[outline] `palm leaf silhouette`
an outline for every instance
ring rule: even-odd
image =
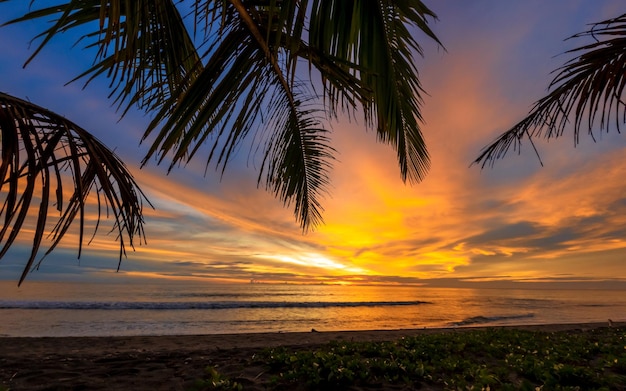
[[[608,131],[614,126],[618,133],[626,120],[626,108],[624,98],[624,89],[626,85],[626,14],[594,24],[588,31],[574,35],[569,38],[591,37],[596,41],[566,52],[578,55],[556,71],[556,75],[548,87],[553,91],[535,103],[528,116],[497,138],[493,143],[486,147],[474,162],[483,166],[493,164],[511,149],[519,151],[523,140],[526,136],[536,153],[537,151],[532,140],[543,135],[546,139],[561,137],[568,127],[572,127],[576,145],[579,141],[580,133],[585,130],[595,140],[594,131]]]
[[[116,102],[137,105],[153,118],[142,139],[151,144],[143,165],[153,159],[160,163],[169,162],[170,167],[186,163],[196,155],[205,153],[207,169],[211,164],[224,175],[227,166],[244,143],[250,144],[259,167],[258,186],[263,185],[286,205],[293,205],[296,219],[304,230],[322,223],[322,195],[326,194],[334,152],[329,138],[328,121],[344,111],[363,114],[367,126],[375,129],[379,141],[389,144],[396,150],[402,180],[418,183],[429,168],[429,158],[420,128],[422,92],[413,56],[422,50],[413,36],[417,30],[439,43],[426,20],[436,17],[421,1],[377,0],[248,1],[244,0],[193,1],[182,5],[172,0],[80,0],[36,10],[8,23],[52,17],[51,26],[38,36],[42,41],[33,56],[56,35],[81,26],[81,42],[98,49],[94,66],[77,77],[109,76]],[[184,23],[179,10],[188,6],[190,23]],[[317,91],[316,79],[322,81],[323,91]]]
[[[79,258],[81,253],[85,228],[85,205],[89,196],[96,193],[98,212],[93,235],[97,233],[103,209],[113,215],[114,221],[112,231],[116,231],[120,246],[120,262],[128,246],[133,247],[135,235],[145,241],[143,228],[142,203],[145,197],[124,165],[115,154],[82,128],[58,115],[33,104],[0,92],[0,121],[2,162],[0,166],[0,192],[5,198],[0,214],[2,225],[0,232],[0,259],[15,242],[19,232],[29,219],[29,211],[38,200],[39,207],[34,228],[32,251],[24,267],[19,283],[21,284],[30,270],[35,266],[35,260],[47,228],[50,206],[54,206],[60,215],[48,233],[52,242],[44,256],[50,253],[59,243],[75,218],[79,219]],[[68,172],[72,182],[63,184]]]

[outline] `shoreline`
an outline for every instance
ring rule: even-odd
[[[196,348],[201,341],[207,348],[218,349],[261,348],[281,346],[295,346],[318,345],[333,341],[375,342],[392,340],[403,337],[434,333],[459,332],[484,329],[513,329],[552,332],[575,330],[587,330],[606,327],[610,327],[608,322],[576,322],[574,323],[536,324],[502,325],[469,325],[465,326],[397,329],[329,331],[317,330],[309,332],[267,332],[207,334],[180,334],[113,336],[46,336],[42,337],[0,336],[0,353],[5,354],[14,350],[11,345],[16,342],[27,347],[51,348],[58,349],[57,344],[63,341],[63,349],[79,350],[85,344],[89,344],[89,349],[93,349],[94,345],[107,340],[106,346],[114,346],[119,349],[134,349],[150,347],[158,341],[161,349],[191,349]],[[613,327],[626,327],[626,321],[614,321]]]
[[[334,341],[374,342],[395,340],[405,337],[437,333],[456,333],[484,329],[514,329],[549,332],[584,331],[609,327],[608,322],[598,323],[586,323],[498,326],[484,326],[388,330],[268,333],[234,334],[92,337],[0,337],[0,386],[13,390],[74,389],[104,390],[109,389],[164,390],[184,390],[189,388],[195,379],[201,378],[206,367],[210,365],[227,371],[242,371],[242,377],[252,379],[243,388],[255,390],[254,379],[263,370],[258,367],[240,368],[256,353],[266,348],[283,346],[298,349],[307,349]],[[626,322],[615,322],[614,327],[625,327]]]

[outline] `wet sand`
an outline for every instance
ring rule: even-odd
[[[290,346],[296,349],[307,349],[332,341],[381,341],[428,333],[462,332],[473,328],[327,332],[230,334],[226,335],[103,337],[17,338],[0,338],[0,389],[19,390],[185,390],[192,386],[195,380],[201,378],[207,366],[213,366],[222,374],[242,384],[245,390],[264,390],[261,381],[266,370],[263,364],[254,360],[254,355],[267,347]],[[551,331],[582,330],[608,326],[608,323],[523,326],[510,326],[520,329]]]

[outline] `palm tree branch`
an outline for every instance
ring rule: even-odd
[[[341,74],[328,73],[322,62],[319,69],[323,79],[329,112],[335,113],[337,105],[360,103],[364,113],[366,124],[376,126],[379,140],[392,145],[397,150],[402,179],[416,182],[422,179],[428,168],[429,160],[419,126],[421,119],[421,95],[423,91],[419,83],[417,70],[412,57],[414,53],[422,54],[421,48],[409,32],[408,27],[415,27],[440,44],[427,23],[427,18],[435,18],[434,14],[420,2],[364,0],[349,2],[333,0],[317,0],[313,2],[309,34],[311,47],[322,54],[322,58],[329,58],[359,80],[359,89],[344,89]]]
[[[288,82],[278,62],[277,56],[261,33],[258,26],[240,0],[230,0],[239,14],[244,24],[248,29],[263,52],[273,71],[273,75],[281,87],[278,97],[271,100],[279,103],[282,99],[282,104],[276,104],[276,114],[284,114],[283,107],[289,107],[285,119],[278,115],[278,122],[286,121],[275,128],[279,130],[270,138],[259,174],[259,184],[265,168],[267,172],[265,185],[287,205],[295,198],[295,214],[304,231],[321,223],[321,205],[317,197],[329,180],[326,173],[330,165],[329,160],[331,156],[327,138],[323,135],[326,131],[319,126],[319,122],[313,118],[315,110],[302,110],[292,91],[294,85]],[[278,37],[275,42],[281,42]],[[294,41],[299,41],[299,36]]]
[[[93,29],[92,25],[97,24],[95,30],[87,30],[76,43],[87,41],[86,48],[93,48],[97,50],[93,66],[69,82],[86,77],[86,85],[97,76],[103,74],[111,79],[111,96],[118,94],[115,100],[120,108],[127,101],[125,112],[130,106],[135,104],[144,109],[150,110],[163,104],[170,95],[171,90],[176,89],[183,79],[196,71],[199,58],[194,44],[175,5],[172,0],[107,0],[76,0],[63,4],[33,11],[19,18],[7,22],[7,24],[48,17],[55,17],[53,25],[36,37],[43,39],[26,63],[27,64],[48,44],[55,35],[77,28]]]
[[[234,29],[225,35],[196,79],[177,95],[177,99],[164,106],[151,122],[142,139],[147,139],[158,126],[163,123],[142,164],[146,164],[151,157],[157,155],[158,162],[162,162],[168,152],[174,149],[170,169],[182,160],[187,161],[194,155],[188,151],[193,143],[200,144],[210,135],[217,133],[216,144],[223,132],[215,130],[223,127],[219,123],[226,123],[236,108],[236,100],[248,87],[250,82],[249,75],[254,76],[253,70],[258,58],[257,50],[246,45],[249,34],[243,29]]]
[[[32,252],[24,267],[19,283],[23,282],[32,267],[42,242],[49,216],[51,186],[56,182],[56,207],[62,215],[49,231],[52,243],[44,257],[58,245],[74,220],[78,216],[79,234],[79,258],[83,241],[85,220],[85,206],[91,190],[98,194],[96,230],[100,222],[101,195],[107,208],[111,208],[114,215],[113,229],[117,231],[120,242],[120,256],[125,253],[126,237],[132,247],[134,235],[139,235],[140,241],[145,240],[143,228],[142,200],[147,200],[119,158],[85,130],[65,119],[43,108],[0,92],[0,126],[2,133],[2,162],[0,166],[0,190],[7,195],[1,213],[5,214],[0,234],[0,239],[4,242],[0,251],[0,259],[15,244],[19,233],[27,220],[32,201],[39,198],[40,202],[34,229]],[[63,184],[63,173],[69,171],[72,182],[73,194],[64,203]],[[1,187],[6,183],[10,186],[6,190]],[[11,231],[8,237],[4,238],[7,230]]]
[[[158,133],[143,164],[152,156],[156,156],[160,163],[171,152],[170,169],[179,162],[186,162],[194,156],[205,141],[212,137],[212,144],[207,161],[207,167],[213,159],[224,174],[224,169],[243,139],[254,129],[259,140],[266,135],[265,151],[258,179],[259,184],[264,180],[268,190],[272,191],[287,205],[295,198],[296,216],[305,229],[320,222],[319,202],[316,198],[322,181],[314,179],[324,175],[318,170],[326,168],[329,164],[317,164],[315,159],[308,155],[312,150],[308,144],[323,138],[310,137],[304,134],[315,128],[301,117],[314,114],[312,110],[302,110],[293,90],[296,85],[281,68],[273,32],[269,34],[258,26],[257,18],[267,18],[258,10],[245,10],[240,2],[232,6],[237,18],[227,18],[207,55],[208,59],[196,79],[182,91],[177,100],[166,106],[156,115],[144,137],[148,137],[160,126]],[[286,154],[278,153],[277,144],[290,149]],[[282,34],[281,45],[287,41],[286,35]],[[290,172],[298,178],[292,180],[288,176]]]
[[[326,130],[320,126],[320,121],[315,117],[316,109],[304,109],[300,107],[303,103],[297,102],[297,110],[292,110],[285,112],[279,109],[282,100],[286,100],[285,96],[277,96],[271,101],[278,105],[276,109],[269,108],[270,112],[274,113],[275,129],[280,129],[280,132],[275,132],[269,140],[263,162],[262,169],[259,173],[259,183],[265,170],[266,174],[266,187],[270,190],[287,205],[294,201],[294,213],[304,231],[321,224],[323,220],[321,213],[323,209],[319,197],[323,194],[328,183],[328,177],[326,173],[331,169],[332,154],[334,150],[330,145]]]
[[[420,47],[413,39],[400,16],[407,10],[403,10],[393,4],[389,3],[379,8],[382,25],[381,39],[386,55],[379,65],[375,62],[378,76],[376,81],[378,93],[374,94],[378,113],[378,131],[379,137],[382,141],[394,144],[397,151],[402,178],[414,182],[421,182],[429,167],[429,157],[420,128],[419,123],[422,119],[420,107],[422,100],[421,95],[423,91],[418,78],[418,72],[414,65],[411,48],[421,53]],[[396,6],[395,13],[385,11],[393,10]]]
[[[278,59],[276,55],[272,50],[260,31],[259,27],[252,18],[246,7],[241,0],[230,0],[230,2],[235,8],[244,24],[248,29],[258,45],[262,50],[268,62],[270,63],[275,76],[279,81],[283,89],[289,100],[289,104],[293,107],[295,106],[295,100],[291,92],[291,88],[278,62]]]
[[[567,51],[578,55],[559,68],[549,86],[552,91],[547,95],[536,102],[527,116],[485,148],[472,164],[488,165],[493,166],[497,160],[504,157],[509,150],[520,151],[523,139],[527,137],[536,153],[532,139],[542,135],[548,139],[561,137],[567,128],[572,124],[575,146],[580,140],[580,132],[585,128],[591,138],[595,140],[594,131],[609,131],[614,126],[618,133],[626,120],[626,105],[623,98],[626,81],[626,14],[616,18],[607,20],[596,24],[588,31],[575,35],[569,38],[592,37],[596,42]]]

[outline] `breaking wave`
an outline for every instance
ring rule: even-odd
[[[501,322],[505,322],[511,320],[524,319],[533,318],[535,315],[532,313],[526,313],[528,314],[523,314],[503,316],[478,316],[467,318],[461,321],[451,323],[452,326],[464,326],[485,324],[492,323]]]
[[[345,307],[380,307],[413,306],[431,303],[423,301],[379,301],[357,302],[289,302],[267,301],[244,301],[222,302],[141,302],[126,301],[122,302],[76,301],[0,301],[0,309],[11,309],[48,310],[52,309],[75,310],[209,310],[232,309],[245,309],[249,308],[260,309],[283,308],[322,308]]]

